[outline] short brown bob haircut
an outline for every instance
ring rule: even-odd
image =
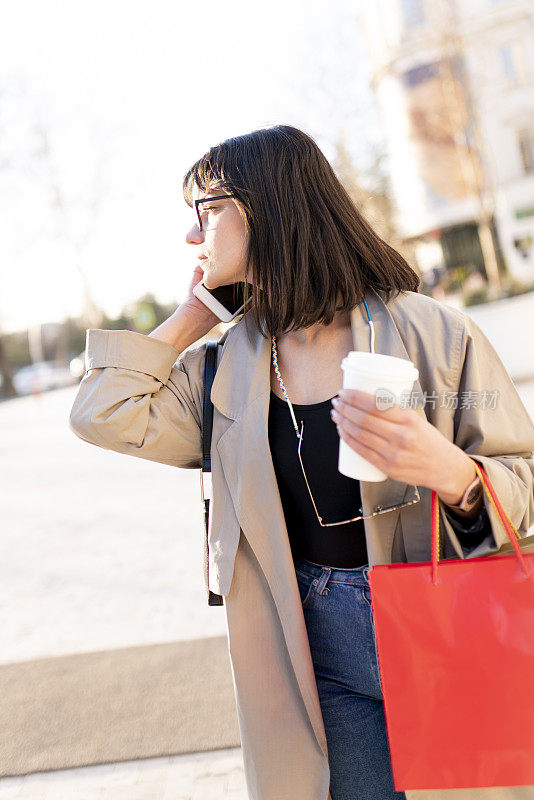
[[[252,296],[250,304],[257,325],[264,337],[280,336],[289,331],[319,323],[326,325],[331,323],[336,312],[348,312],[360,303],[362,295],[370,286],[383,294],[386,302],[404,290],[417,291],[421,280],[404,258],[375,232],[359,211],[313,138],[297,128],[287,125],[275,125],[225,140],[211,148],[186,173],[183,179],[183,191],[186,204],[193,206],[193,185],[203,192],[219,189],[231,192],[250,232],[245,274],[245,298]]]

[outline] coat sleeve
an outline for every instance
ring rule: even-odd
[[[484,468],[504,509],[521,537],[526,536],[534,522],[534,424],[499,356],[485,335],[474,321],[465,313],[464,329],[461,344],[457,383],[458,387],[458,402],[454,415],[454,442]],[[487,535],[473,547],[469,545],[469,536],[463,535],[461,544],[446,513],[441,514],[447,533],[459,555],[463,557],[476,557],[494,552],[510,540],[488,496],[484,492],[484,507],[489,524],[483,525]]]
[[[69,426],[78,437],[91,444],[121,453],[184,468],[200,468],[202,464],[201,430],[203,374],[205,353],[205,343],[180,353],[173,346],[149,336],[129,330],[88,329],[86,333],[86,372],[80,383],[69,417]]]

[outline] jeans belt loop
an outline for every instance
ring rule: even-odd
[[[326,585],[331,575],[331,568],[323,566],[322,570],[322,574],[320,578],[316,587],[316,592],[321,595],[328,594],[328,589],[325,590]]]

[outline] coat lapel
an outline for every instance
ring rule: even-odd
[[[230,331],[212,387],[211,398],[216,408],[231,421],[215,444],[232,499],[237,519],[259,562],[271,590],[284,631],[285,639],[299,685],[320,745],[326,753],[326,745],[320,709],[317,703],[315,680],[311,658],[303,660],[302,653],[309,652],[302,612],[295,616],[295,608],[300,600],[286,525],[268,440],[268,419],[270,395],[271,341],[263,337],[252,318],[248,319],[251,337],[249,342],[244,319]],[[375,329],[375,352],[405,358],[409,357],[386,303],[372,290],[365,294]],[[364,523],[370,564],[389,562],[399,510],[375,516]],[[382,482],[361,482],[362,506],[366,515],[379,506],[385,507],[402,503],[409,488],[406,484],[389,478]],[[366,351],[370,350],[370,329],[363,304],[354,308],[351,315],[354,349]],[[417,380],[412,391],[420,393],[420,384]],[[409,498],[414,495],[413,486]]]
[[[411,360],[394,320],[386,304],[377,292],[371,289],[365,294],[375,331],[375,352],[400,358]],[[360,481],[360,489],[364,514],[368,514],[412,500],[417,496],[414,487],[390,477],[380,482]],[[379,514],[365,521],[366,539],[370,566],[376,563],[390,563],[394,536],[400,510]],[[370,352],[370,329],[365,308],[362,304],[352,311],[352,325],[354,350]],[[422,397],[421,385],[418,378],[413,385],[412,394],[415,399]],[[416,405],[413,409],[419,414],[427,419],[422,405]]]

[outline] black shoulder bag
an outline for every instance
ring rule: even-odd
[[[202,467],[200,472],[201,496],[204,507],[204,578],[208,599],[208,605],[213,606],[223,605],[223,596],[216,594],[209,589],[209,546],[208,542],[209,522],[209,509],[210,497],[206,497],[204,491],[204,474],[209,473],[208,483],[210,488],[209,493],[211,497],[211,446],[213,415],[213,405],[211,401],[211,390],[217,367],[217,355],[218,341],[207,341],[206,347],[204,374],[203,414],[202,419]]]

